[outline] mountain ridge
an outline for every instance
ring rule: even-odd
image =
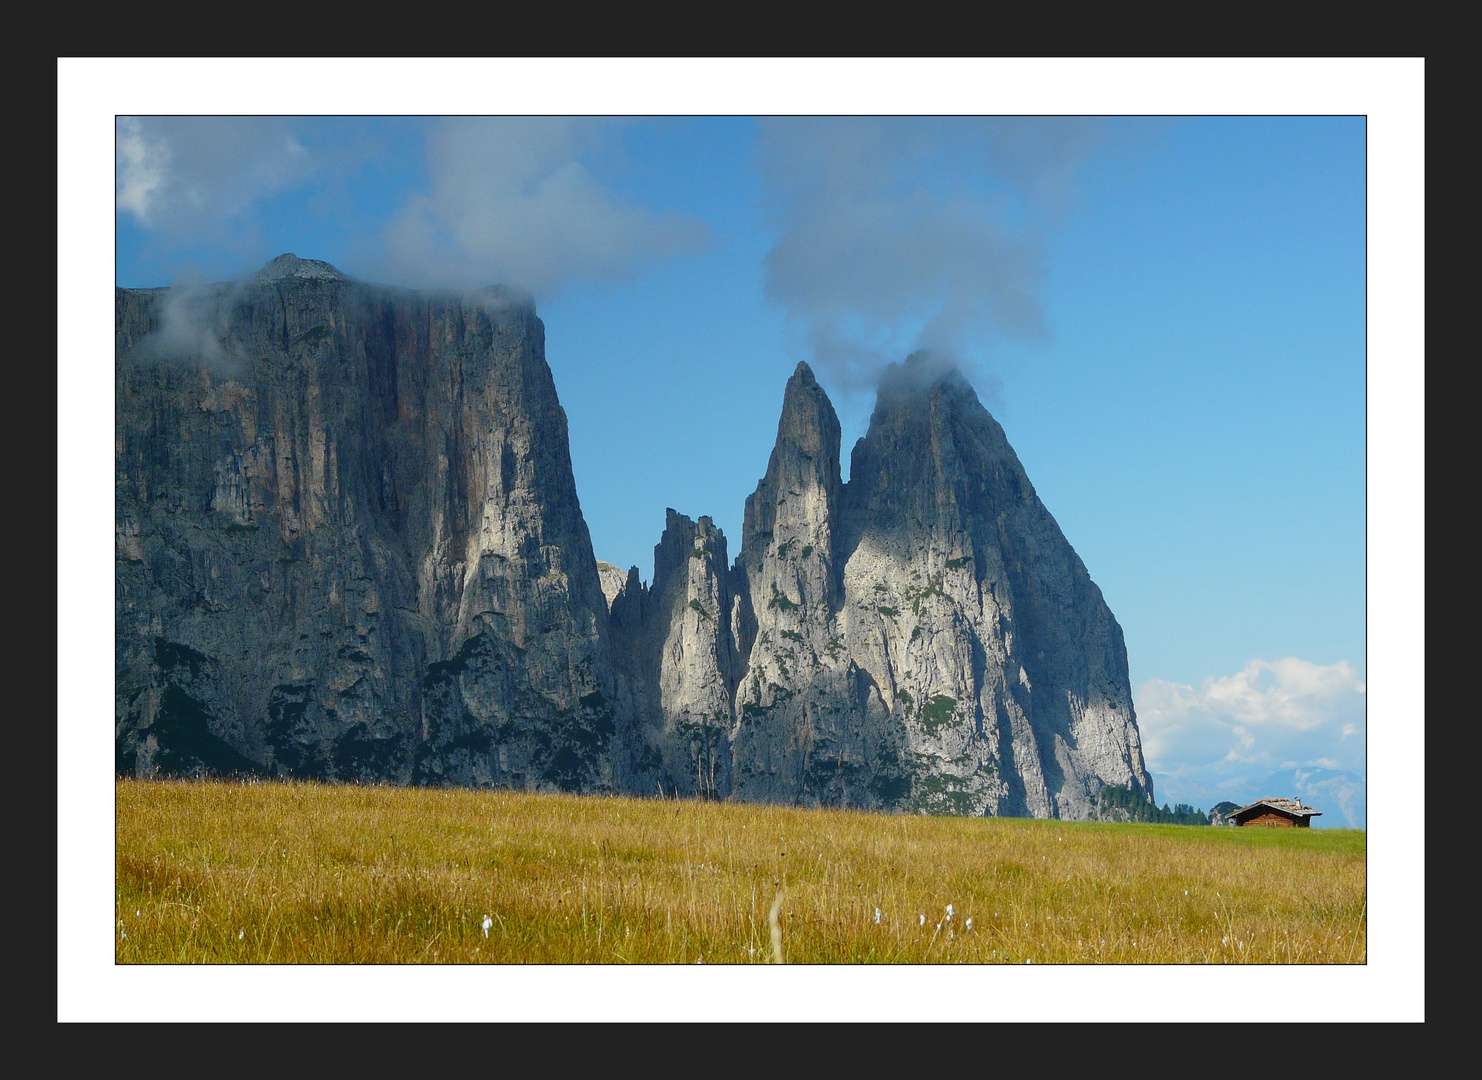
[[[855,444],[845,485],[837,414],[805,362],[789,378],[768,469],[748,500],[736,559],[712,519],[667,512],[651,585],[595,558],[571,471],[565,419],[544,354],[544,328],[529,297],[509,287],[467,294],[423,293],[363,284],[318,261],[283,255],[243,282],[186,297],[172,290],[116,290],[116,766],[123,773],[242,771],[343,780],[632,792],[947,813],[1094,818],[1101,786],[1127,786],[1153,797],[1134,718],[1121,629],[991,417],[961,373],[919,352],[887,370],[867,433]]]

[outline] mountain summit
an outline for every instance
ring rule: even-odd
[[[283,255],[238,287],[197,299],[185,334],[169,290],[116,290],[116,765],[127,774],[242,772],[346,780],[668,794],[941,813],[1097,818],[1106,785],[1153,795],[1140,750],[1121,630],[993,419],[960,372],[920,352],[886,371],[868,430],[852,451],[850,483],[841,483],[839,419],[808,365],[800,363],[785,387],[775,447],[746,511],[735,563],[714,521],[668,511],[650,585],[595,559],[572,477],[565,420],[544,355],[544,327],[518,289],[455,296],[367,286],[320,262]],[[229,370],[210,362],[219,354],[250,359]],[[146,347],[166,337],[174,352]]]
[[[274,258],[252,277],[254,281],[263,282],[292,278],[303,280],[316,280],[347,281],[351,280],[334,266],[324,261],[302,259],[289,253]]]

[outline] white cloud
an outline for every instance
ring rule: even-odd
[[[1253,659],[1234,675],[1205,678],[1199,688],[1155,678],[1137,688],[1135,699],[1144,752],[1161,798],[1210,803],[1225,798],[1240,802],[1274,793],[1257,789],[1279,772],[1290,775],[1293,782],[1314,782],[1319,773],[1344,773],[1350,787],[1366,774],[1366,684],[1346,660],[1328,666],[1290,657],[1271,661]],[[1345,794],[1345,806],[1361,805],[1362,799]]]
[[[116,122],[116,211],[133,215],[141,225],[198,240],[216,238],[230,219],[248,210],[257,200],[306,180],[321,165],[295,131],[292,117],[176,117],[119,117]]]
[[[387,274],[408,284],[443,286],[514,284],[542,296],[573,280],[620,280],[648,261],[699,250],[705,239],[705,227],[696,219],[654,213],[622,197],[598,181],[586,162],[602,148],[612,124],[579,118],[488,117],[446,119],[432,128],[428,143],[429,193],[413,196],[386,230]]]
[[[121,117],[116,122],[116,207],[119,212],[128,212],[141,222],[149,221],[151,207],[164,185],[166,169],[169,163],[169,148],[162,140],[146,138],[141,120],[131,117]]]

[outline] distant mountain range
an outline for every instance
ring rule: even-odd
[[[1134,715],[1122,630],[995,422],[960,373],[918,353],[886,371],[867,433],[853,448],[849,484],[841,483],[840,428],[830,400],[803,363],[785,386],[775,448],[746,510],[737,558],[711,519],[668,512],[650,583],[595,558],[571,469],[565,417],[544,354],[544,328],[527,296],[513,289],[427,294],[358,283],[327,264],[283,255],[246,282],[188,290],[116,290],[116,769],[128,775],[239,772],[333,780],[663,794],[945,813],[1096,819],[1104,786],[1152,800]]]
[[[1169,778],[1160,781],[1165,791],[1178,791],[1177,798],[1207,809],[1224,799],[1243,806],[1264,797],[1295,797],[1323,812],[1322,816],[1312,820],[1312,826],[1320,828],[1366,828],[1366,781],[1363,776],[1347,771],[1312,767],[1279,770],[1257,780],[1245,780],[1221,785],[1195,784]]]

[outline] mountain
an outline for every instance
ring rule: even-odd
[[[1298,767],[1272,773],[1259,783],[1259,794],[1251,796],[1250,801],[1270,795],[1291,795],[1321,811],[1324,816],[1311,820],[1314,827],[1365,829],[1367,816],[1367,787],[1365,778],[1352,772],[1318,767]]]
[[[887,370],[867,434],[854,446],[849,484],[841,483],[840,430],[831,402],[803,363],[786,385],[775,448],[746,512],[735,563],[714,521],[668,511],[650,583],[595,558],[572,478],[565,420],[544,355],[544,329],[528,296],[510,288],[435,294],[358,283],[327,264],[285,255],[237,285],[116,292],[116,768],[130,775],[243,772],[340,780],[626,792],[967,814],[1095,818],[1104,785],[1149,799],[1120,628],[989,413],[960,374],[920,353]]]
[[[999,427],[958,372],[919,353],[885,371],[868,431],[853,449],[850,483],[839,481],[839,426],[832,407],[804,364],[787,385],[778,438],[767,473],[748,502],[739,568],[749,606],[742,646],[749,667],[737,690],[736,782],[743,795],[796,801],[913,807],[940,812],[1082,818],[1095,816],[1100,788],[1109,784],[1151,795],[1135,723],[1122,633],[1081,562],[1038,497]]]
[[[610,743],[616,733],[606,605],[570,467],[565,419],[544,357],[543,328],[529,299],[507,290],[436,296],[363,285],[322,264],[285,256],[239,287],[116,292],[116,757],[120,772],[252,770],[325,779],[611,788]]]

